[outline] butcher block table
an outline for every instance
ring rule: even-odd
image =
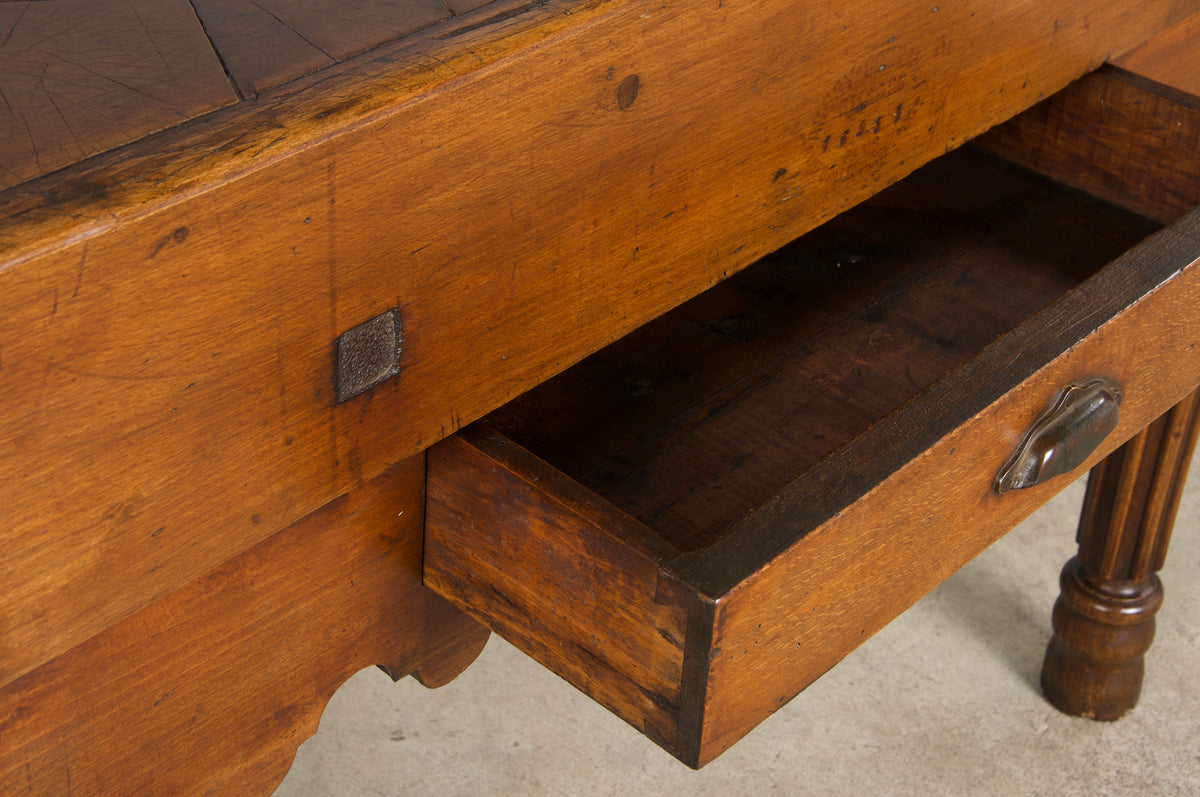
[[[495,630],[692,767],[712,759],[1078,475],[1093,467],[1079,533],[1080,554],[1066,566],[1042,679],[1048,699],[1068,713],[1114,720],[1136,703],[1162,591],[1157,578],[1196,433],[1200,349],[1200,16],[1200,0],[642,2],[635,0],[301,0],[3,0],[0,19],[0,794],[269,792],[340,683],[370,664],[435,687],[463,671]]]

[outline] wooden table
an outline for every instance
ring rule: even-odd
[[[1071,473],[1107,458],[1089,493],[1079,564],[1069,565],[1046,672],[1050,699],[1071,712],[1116,717],[1134,703],[1161,593],[1156,579],[1197,426],[1193,391],[1200,382],[1196,217],[1188,215],[1055,305],[950,369],[847,442],[789,490],[823,484],[810,529],[777,522],[759,537],[731,535],[721,567],[649,532],[640,520],[484,427],[454,433],[543,382],[551,393],[578,376],[551,377],[1125,52],[1124,59],[982,139],[971,159],[1003,157],[1167,225],[1200,200],[1200,165],[1190,158],[1200,121],[1195,1],[924,4],[767,2],[677,6],[620,0],[373,2],[331,12],[313,2],[0,2],[0,574],[0,792],[269,791],[280,779],[335,688],[369,664],[437,686],[464,669],[494,627],[692,765],[703,765],[1069,480],[997,496],[990,475],[1069,378],[1107,369],[1123,375],[1119,424]],[[619,587],[632,572],[651,579],[605,603],[559,599],[558,584]],[[788,616],[784,629],[756,637],[764,616]],[[917,544],[933,526],[953,530],[936,544]],[[502,538],[533,546],[516,554],[487,542]],[[1052,344],[1021,339],[1040,323]]]

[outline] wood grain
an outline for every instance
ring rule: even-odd
[[[939,9],[814,7],[801,16],[786,0],[658,12],[637,1],[537,5],[506,16],[482,7],[483,28],[463,17],[233,108],[161,134],[151,143],[5,195],[0,254],[0,436],[13,442],[0,460],[5,515],[0,560],[8,590],[0,597],[0,682],[39,665],[451,432],[1038,98],[1199,5],[1193,0],[1152,4],[1095,0],[998,7],[979,1]],[[399,377],[337,408],[331,405],[331,345],[339,333],[393,306],[403,310],[406,348]],[[631,74],[640,76],[635,102],[621,110],[617,89]]]
[[[187,0],[58,0],[54,2],[0,2],[0,189],[55,171],[84,158],[139,139],[147,134],[237,101],[233,91]]]
[[[1003,499],[991,490],[993,478],[1028,426],[1070,381],[1100,374],[1125,388],[1122,427],[1104,443],[1108,452],[1199,381],[1200,210],[1101,268],[1104,260],[1154,229],[1152,223],[979,153],[956,152],[549,383],[488,418],[536,443],[531,456],[494,432],[473,428],[430,449],[426,582],[626,719],[689,765],[703,765],[1067,483],[1068,477]],[[823,269],[815,256],[850,240],[860,246],[831,287],[809,293],[792,270]],[[604,475],[595,494],[553,469],[561,453],[572,470]],[[728,334],[740,358],[705,340],[715,328]],[[838,288],[845,287],[853,313],[839,313]],[[661,619],[670,606],[688,609],[670,625]],[[640,396],[648,396],[649,424],[641,422]],[[588,429],[615,430],[611,442]],[[670,513],[691,506],[685,523]],[[697,343],[696,359],[677,356]],[[766,418],[774,440],[755,425]]]
[[[1062,592],[1053,609],[1054,634],[1048,646],[1040,680],[1048,701],[1067,714],[1108,721],[1118,719],[1137,705],[1143,681],[1146,655],[1155,636],[1155,616],[1163,601],[1163,587],[1156,573],[1164,564],[1176,513],[1200,428],[1200,393],[1193,393],[1099,464],[1090,472],[1078,534],[1079,553],[1065,565],[1061,578]]]
[[[1189,17],[1184,21],[1165,30],[1144,43],[1111,61],[1120,68],[1200,97],[1200,14]]]
[[[388,41],[402,37],[451,16],[451,9],[441,0],[369,0],[346,4],[310,0],[193,0],[196,11],[230,75],[245,96],[254,96],[266,89],[330,65]]]
[[[491,0],[446,0],[446,3],[451,9],[455,15],[461,15],[474,10],[488,4]]]
[[[1154,637],[1156,613],[1163,600],[1163,588],[1156,575],[1164,562],[1179,499],[1200,427],[1197,411],[1200,395],[1194,393],[1099,464],[1090,474],[1079,531],[1080,553],[1065,565],[1060,581],[1062,593],[1053,610],[1054,635],[1048,645],[1040,682],[1047,699],[1065,713],[1105,720],[1118,719],[1138,703],[1144,675],[1145,657]],[[1069,173],[1074,184],[1104,185],[1106,172],[1143,173],[1134,196],[1110,196],[1122,204],[1141,203],[1161,218],[1177,212],[1185,203],[1200,201],[1200,168],[1194,155],[1200,132],[1200,17],[1194,16],[1114,61],[1123,71],[1107,72],[1091,92],[1074,90],[1053,116],[1028,123],[1026,135],[1045,138],[1047,122],[1071,130],[1072,116],[1079,106],[1100,101],[1102,114],[1108,101],[1119,100],[1101,135],[1106,145],[1149,107],[1155,109],[1150,135],[1161,137],[1149,162],[1133,157],[1123,166],[1105,157],[1097,168],[1050,166]],[[1017,142],[1019,157],[1027,156]]]
[[[394,678],[416,671],[428,685],[447,682],[479,653],[489,633],[420,585],[423,469],[420,456],[396,466],[382,476],[0,690],[0,791],[7,795],[151,793],[269,793],[286,773],[298,744],[314,732],[325,704],[339,685],[354,672],[373,664],[385,665]]]
[[[988,156],[962,151],[947,155],[899,183],[489,415],[485,422],[640,520],[681,551],[698,551],[715,542],[795,479],[1109,261],[1157,229],[1157,225],[1098,201],[1089,201]]]
[[[650,531],[497,434],[473,427],[431,449],[424,573],[425,583],[517,643],[522,650],[574,684],[667,749],[675,749],[682,696],[680,692],[689,617],[705,613],[704,603],[678,585],[663,584],[659,563],[669,548],[654,540]],[[483,529],[481,534],[462,533],[467,529]]]
[[[1200,99],[1192,95],[1114,68],[1106,68],[1089,75],[1058,94],[977,140],[979,146],[1065,183],[1167,224],[1200,202],[1200,160],[1194,156],[1200,145]]]
[[[955,407],[974,416],[736,586],[725,598],[726,611],[718,614],[713,645],[723,652],[711,661],[703,750],[721,751],[1070,482],[1069,477],[1000,496],[990,490],[991,480],[1027,427],[1069,381],[1102,373],[1128,388],[1118,428],[1086,464],[1093,464],[1195,388],[1200,376],[1200,215],[1194,211],[1173,228],[1132,251],[1120,268],[1111,268],[1089,284],[995,345],[955,377],[961,386],[942,395],[948,401],[916,401],[862,438],[861,458],[876,456],[881,442]],[[1123,279],[1141,280],[1149,269],[1165,281],[1144,299],[1061,353],[1016,381],[1016,386],[986,407],[974,408],[989,380],[1010,380],[1013,367],[1024,370],[1052,329],[1095,329],[1088,315],[1097,298],[1119,295]],[[730,554],[718,545],[706,552],[713,560]]]
[[[57,283],[64,274],[50,263],[65,253],[0,265],[5,307],[25,307],[0,315],[0,391],[6,401],[1,425],[10,444],[0,456],[4,541],[0,564],[7,589],[0,598],[0,683],[25,672],[246,549],[387,467],[385,461],[363,462],[357,446],[394,424],[360,416],[369,395],[346,407],[332,407],[332,347],[343,323],[331,316],[339,293],[336,196],[323,187],[314,197],[309,172],[299,168],[284,185],[276,183],[265,197],[248,195],[236,207],[256,207],[255,214],[204,201],[202,235],[178,218],[152,214],[119,226],[120,236],[86,236],[74,262],[72,286]],[[295,224],[268,223],[279,235],[263,240],[263,225],[277,199],[301,200],[282,216]],[[33,488],[32,473],[72,475],[56,492]],[[230,122],[211,118],[199,120],[230,147]],[[145,177],[146,163],[123,155],[121,168]],[[175,199],[192,196],[184,185],[158,187]],[[102,398],[104,382],[124,394],[114,405]],[[45,323],[70,316],[75,319],[46,336]],[[486,31],[466,34],[454,47],[488,38]],[[58,315],[58,296],[74,303],[76,311]],[[257,239],[257,254],[242,258],[241,247]],[[53,190],[77,190],[70,180],[55,180]],[[196,135],[191,126],[166,131],[168,135]],[[323,273],[320,286],[311,282],[315,268]],[[18,235],[18,246],[39,243]],[[151,232],[166,220],[172,229]],[[159,140],[150,159],[162,156]]]

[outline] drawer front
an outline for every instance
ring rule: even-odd
[[[990,488],[998,470],[1036,419],[1047,410],[1068,383],[1101,375],[1124,387],[1119,426],[1073,475],[1079,475],[1191,392],[1200,382],[1200,255],[1200,217],[1194,212],[1180,226],[1174,263],[1183,270],[1174,278],[1054,358],[734,588],[723,599],[713,637],[707,684],[702,750],[723,751],[781,705],[1071,482],[1069,475],[1029,489],[998,494]],[[946,399],[915,408],[863,442],[860,456],[870,457],[875,443],[909,425],[930,419],[954,404],[953,392]],[[961,381],[961,401],[969,403],[975,378],[987,381],[991,368],[1002,369],[1008,356],[1019,361],[1025,353],[1015,344],[997,350]],[[714,558],[740,555],[733,550],[707,552]],[[1086,299],[1067,312],[1085,313]],[[1031,337],[1050,332],[1040,328]]]
[[[1100,376],[1119,384],[1123,393],[1118,426],[1072,475],[1089,467],[1200,384],[1200,212],[1193,212],[1134,247],[924,384],[900,364],[880,374],[918,386],[811,464],[790,473],[724,530],[693,545],[668,529],[673,501],[641,501],[604,485],[605,467],[565,443],[527,450],[525,433],[502,412],[429,451],[425,582],[624,718],[689,765],[705,764],[1072,480],[1065,474],[1033,488],[997,494],[992,481],[1023,435],[1069,383]],[[901,345],[874,315],[903,317],[895,326],[934,346],[911,345],[913,362],[936,360],[938,346],[954,351],[964,333],[944,333],[939,315],[895,308],[885,279],[884,295],[858,316],[866,336],[883,350]],[[524,408],[545,404],[528,424],[576,430],[580,441],[623,435],[623,405],[582,423],[552,405],[561,397],[552,383]],[[672,447],[685,433],[707,442],[712,424],[750,383],[783,379],[788,366],[772,366],[769,380],[735,373],[732,388],[716,389],[716,398],[677,399],[703,417],[698,433],[670,429]],[[942,283],[921,273],[913,284],[934,286],[923,294],[952,302],[943,317],[983,315]],[[749,312],[699,321],[682,308],[681,327],[711,324],[733,338],[759,321]],[[856,388],[842,377],[872,363],[837,360],[817,392]],[[684,348],[661,344],[666,371],[683,371],[682,382],[699,384]],[[888,192],[879,204],[903,225],[913,195]],[[608,370],[575,379],[576,391],[603,393]],[[980,292],[1002,304],[1016,301],[1020,286],[999,284]],[[950,260],[973,246],[952,240],[933,247]],[[854,325],[835,319],[830,337],[849,337]],[[639,456],[639,444],[622,444],[613,460]],[[811,350],[794,346],[789,353],[808,366]],[[1075,250],[1049,237],[1036,247],[1064,246],[1067,261]],[[773,337],[763,334],[746,345],[760,348]],[[1086,228],[1074,234],[1083,242],[1099,232]],[[916,175],[917,190],[935,170]],[[1025,230],[1028,220],[1016,217],[1012,229]],[[701,358],[720,362],[722,349]],[[820,314],[837,303],[821,299]]]

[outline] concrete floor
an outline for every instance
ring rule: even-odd
[[[364,671],[346,683],[327,707],[318,734],[302,746],[277,795],[715,795],[1200,795],[1200,478],[1194,467],[1163,577],[1167,592],[1140,706],[1116,724],[1063,717],[1042,701],[1037,683],[1060,566],[1073,552],[1073,531],[1083,488],[1078,482],[902,616],[704,770],[692,772],[584,696],[494,636],[477,662],[451,685],[428,691],[409,678],[395,685],[376,669]]]

